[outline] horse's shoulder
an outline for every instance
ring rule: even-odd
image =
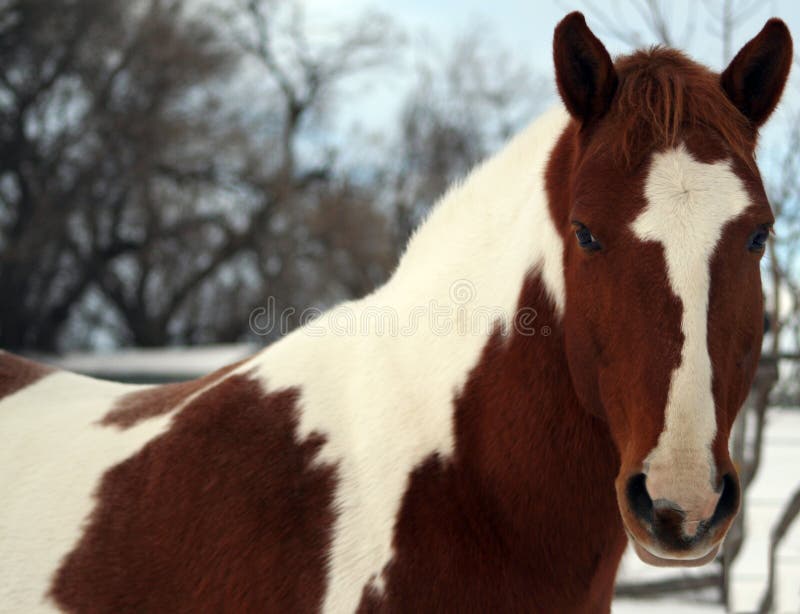
[[[45,376],[56,370],[52,367],[5,351],[0,350],[0,400],[35,383]]]

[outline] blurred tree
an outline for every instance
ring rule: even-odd
[[[249,210],[246,226],[251,236],[232,270],[221,271],[217,280],[234,299],[225,313],[199,304],[187,305],[193,330],[185,337],[192,342],[237,340],[248,333],[248,312],[270,300],[277,311],[292,311],[287,320],[293,326],[305,306],[323,306],[368,292],[384,279],[393,261],[386,215],[379,210],[372,183],[350,179],[356,172],[337,163],[338,143],[322,140],[318,130],[335,107],[343,81],[389,62],[403,39],[387,18],[373,12],[325,32],[313,32],[300,3],[288,0],[240,0],[218,15],[228,25],[227,36],[244,54],[243,76],[255,86],[244,87],[244,105],[236,110],[240,134],[247,135],[236,144],[244,160],[236,178],[242,204]],[[266,340],[287,331],[275,328]]]
[[[249,336],[249,312],[271,300],[275,317],[288,308],[292,327],[305,306],[321,307],[368,292],[387,277],[412,228],[449,185],[497,147],[538,110],[542,93],[526,66],[515,63],[481,31],[468,32],[448,53],[426,51],[417,66],[417,78],[404,104],[399,137],[364,165],[340,161],[343,142],[324,129],[350,78],[396,61],[404,37],[384,16],[369,12],[354,21],[321,31],[309,22],[296,0],[236,0],[211,10],[209,3],[178,0],[69,0],[56,12],[46,0],[0,3],[0,346],[11,349],[53,350],[107,343],[145,346],[230,341]]]
[[[397,155],[394,168],[389,178],[392,194],[396,245],[400,250],[426,212],[446,191],[453,182],[467,175],[472,168],[500,146],[542,110],[544,105],[552,100],[552,95],[544,81],[536,78],[528,65],[517,61],[491,38],[485,27],[475,27],[456,39],[452,47],[445,52],[436,48],[425,48],[417,67],[416,81],[402,107],[399,141],[393,148]]]
[[[509,61],[509,55],[492,43],[486,31],[472,31],[459,38],[449,53],[427,53],[417,66],[416,79],[404,101],[399,134],[376,159],[359,168],[342,167],[337,161],[338,143],[321,144],[315,133],[312,152],[303,147],[336,104],[339,85],[351,76],[394,61],[403,37],[382,16],[370,13],[331,34],[312,38],[302,8],[293,2],[243,0],[224,16],[232,26],[234,39],[255,62],[250,74],[265,76],[264,108],[252,103],[246,130],[253,135],[249,169],[240,178],[254,199],[255,210],[270,210],[258,232],[259,240],[247,248],[247,255],[219,283],[239,299],[236,307],[223,315],[198,300],[188,321],[215,321],[203,328],[217,339],[235,339],[253,306],[270,302],[276,312],[290,310],[289,324],[294,326],[306,306],[324,307],[340,300],[364,295],[387,278],[410,233],[427,210],[453,181],[467,172],[535,114],[542,101],[540,84],[531,78],[529,68]],[[197,328],[190,339],[199,343],[210,338]],[[269,328],[269,339],[286,331],[284,327]],[[265,161],[263,151],[273,152]]]
[[[71,0],[58,12],[43,0],[3,4],[0,10],[0,160],[0,294],[0,347],[54,350],[69,320],[102,321],[116,343],[155,346],[167,343],[239,339],[248,332],[246,311],[269,294],[281,296],[284,306],[330,301],[366,291],[383,278],[389,265],[386,219],[375,210],[366,188],[337,175],[333,152],[299,161],[297,150],[313,115],[323,117],[341,79],[381,63],[398,39],[387,20],[372,14],[317,44],[310,42],[298,3],[245,1],[224,15],[189,11],[184,0]],[[87,325],[79,323],[66,344],[87,343]],[[255,75],[272,84],[265,92],[241,86]],[[212,308],[194,304],[210,296]],[[337,290],[329,280],[346,279]],[[258,62],[242,68],[242,61],[255,58]],[[100,315],[110,308],[116,317]]]
[[[129,323],[131,338],[138,343],[151,344],[166,341],[128,301],[130,294],[146,292],[148,282],[141,274],[123,295],[120,260],[126,259],[129,278],[138,276],[132,264],[154,256],[165,240],[184,241],[198,228],[217,220],[197,211],[186,216],[187,201],[172,196],[189,193],[182,187],[204,185],[213,171],[205,156],[191,155],[199,148],[194,136],[204,134],[204,119],[192,109],[198,86],[226,69],[232,59],[202,23],[182,18],[182,1],[71,0],[60,4],[57,11],[47,0],[2,3],[0,10],[0,276],[0,345],[7,348],[54,349],[61,329],[91,284],[98,282]],[[199,273],[186,272],[187,280]]]

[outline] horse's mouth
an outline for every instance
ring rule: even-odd
[[[637,555],[644,563],[654,566],[663,567],[695,567],[704,565],[712,561],[716,556],[719,550],[720,545],[716,544],[706,553],[696,558],[685,557],[679,558],[673,558],[663,557],[652,553],[638,542],[634,537],[630,537]]]

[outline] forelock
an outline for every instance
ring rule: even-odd
[[[657,47],[617,58],[615,65],[619,78],[619,85],[610,109],[604,119],[602,146],[609,153],[628,167],[638,165],[650,152],[675,147],[680,143],[682,134],[686,129],[701,128],[713,131],[725,143],[732,153],[748,164],[752,164],[756,134],[745,117],[739,112],[723,91],[719,82],[719,75],[675,50]]]

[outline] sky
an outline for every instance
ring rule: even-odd
[[[327,29],[356,18],[366,10],[375,10],[387,15],[402,27],[408,37],[410,50],[424,38],[446,50],[458,37],[471,28],[484,29],[493,42],[511,52],[515,58],[530,65],[533,71],[550,83],[554,92],[551,48],[553,30],[560,19],[572,10],[581,10],[586,14],[588,24],[605,44],[612,56],[632,50],[606,30],[588,5],[600,6],[615,16],[615,25],[622,29],[641,32],[644,46],[657,42],[654,36],[646,32],[632,0],[592,0],[588,2],[560,0],[493,0],[304,0],[306,15],[310,26]],[[402,71],[390,68],[352,83],[350,93],[360,101],[357,105],[345,105],[349,111],[340,111],[338,125],[350,130],[352,124],[358,124],[365,129],[385,127],[396,115],[400,98],[396,92],[407,84],[398,79]],[[718,6],[722,0],[661,0],[677,24],[692,24],[692,33],[681,42],[681,47],[694,58],[719,71],[723,68],[722,44],[713,31],[713,19],[707,5]],[[741,24],[732,37],[734,53],[760,30],[769,17],[778,16],[786,21],[800,45],[800,3],[796,0],[762,0]],[[796,65],[782,105],[765,131],[763,141],[765,146],[780,136],[781,119],[800,109],[800,65]],[[754,4],[749,0],[734,0],[734,5]],[[676,31],[685,32],[687,27],[681,26]]]
[[[552,35],[557,23],[572,10],[581,10],[586,16],[588,25],[606,46],[612,56],[629,52],[633,49],[610,33],[594,8],[600,7],[614,18],[613,27],[641,34],[641,48],[660,42],[647,29],[637,10],[645,0],[300,0],[303,4],[309,30],[331,31],[370,10],[385,14],[405,32],[407,43],[396,64],[354,79],[345,84],[331,120],[320,131],[321,140],[333,140],[343,152],[339,159],[368,164],[370,135],[374,134],[377,148],[394,137],[393,128],[397,124],[404,93],[412,84],[414,56],[432,45],[445,55],[459,37],[476,27],[485,32],[493,47],[509,52],[515,61],[525,63],[549,88],[549,101],[539,106],[542,110],[557,102],[552,62]],[[727,64],[714,17],[725,0],[654,0],[666,9],[680,48],[694,58],[720,73]],[[781,164],[788,142],[786,136],[788,127],[797,123],[800,112],[800,51],[797,51],[790,78],[780,105],[761,131],[757,159],[769,191],[781,176]],[[732,55],[759,32],[769,18],[780,17],[786,22],[795,40],[795,49],[800,50],[800,0],[730,0],[735,8],[749,7],[747,15],[739,20],[731,41]],[[776,230],[779,235],[784,234],[783,220],[777,219]]]
[[[632,30],[641,28],[642,23],[637,14],[634,0],[595,0],[589,3],[561,0],[492,0],[364,0],[304,0],[308,18],[322,22],[337,23],[358,15],[366,9],[375,9],[392,17],[411,33],[426,30],[442,41],[452,40],[473,24],[483,24],[505,46],[531,63],[532,67],[544,73],[552,72],[551,47],[553,30],[561,18],[573,10],[583,10],[589,25],[607,46],[612,55],[630,50],[603,30],[601,23],[593,17],[589,5],[607,7],[618,16],[618,26],[630,25]],[[710,13],[706,6],[719,4],[722,0],[676,0],[669,2],[662,2],[674,15],[676,23],[687,23],[687,12],[691,10],[691,21],[695,24],[694,33],[685,49],[698,59],[717,69],[721,68],[721,44],[710,32]],[[763,0],[735,34],[734,45],[737,49],[758,32],[769,17],[778,16],[785,20],[793,32],[800,32],[800,3],[795,0]],[[652,37],[643,37],[643,43],[648,44],[656,42]],[[744,0],[733,0],[742,5]]]

